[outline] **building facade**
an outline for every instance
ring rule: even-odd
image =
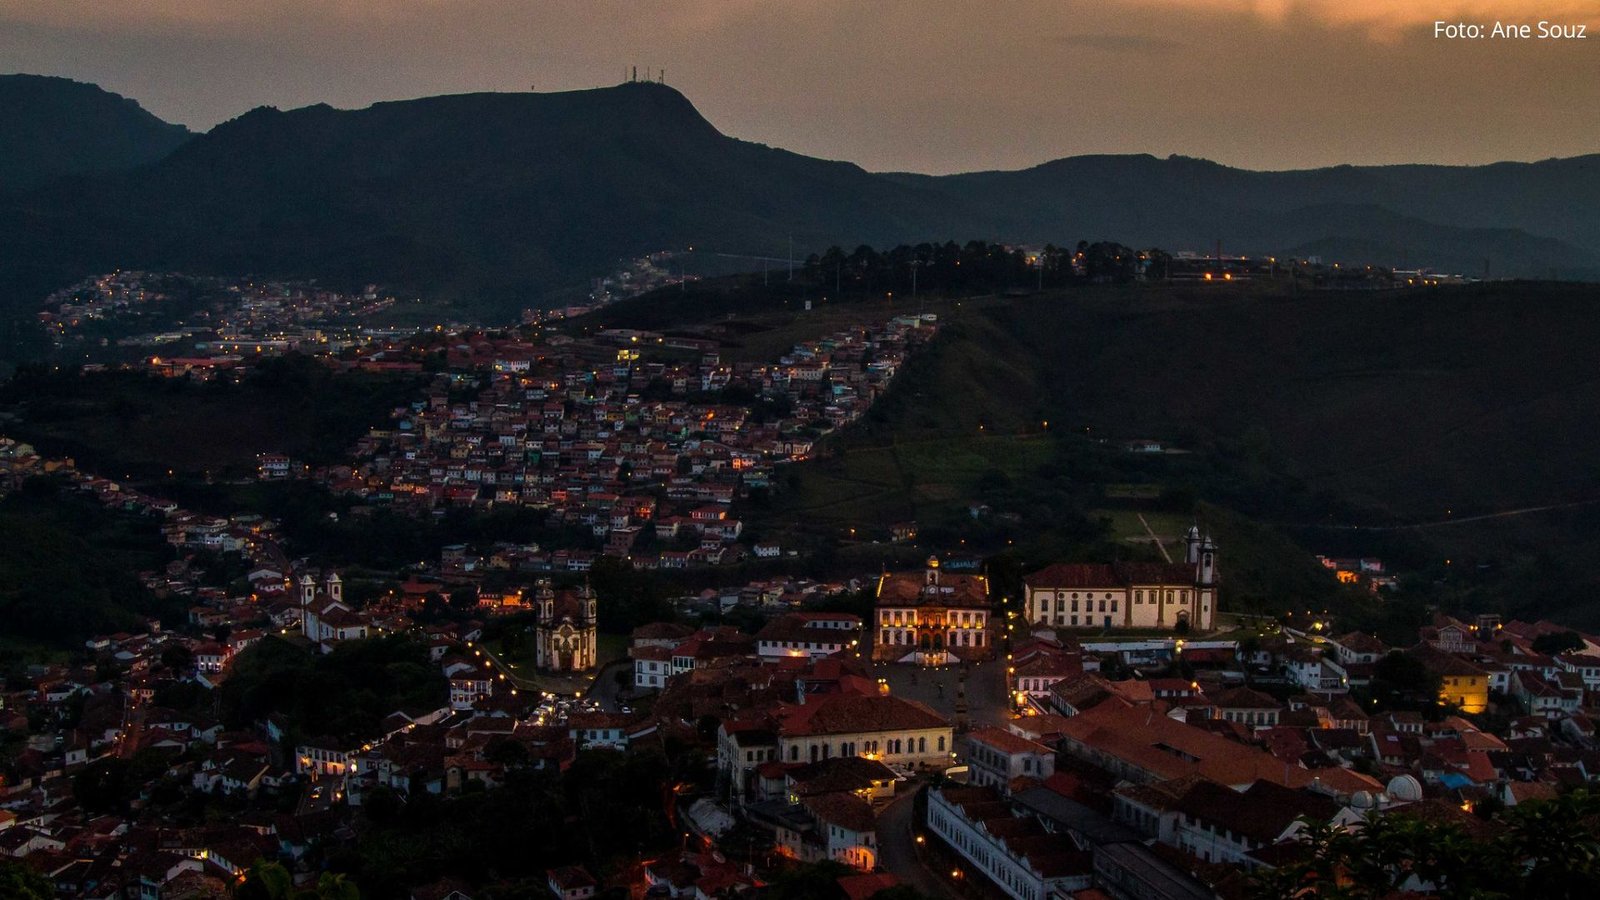
[[[991,658],[994,654],[990,624],[991,604],[985,575],[942,572],[938,558],[930,558],[923,572],[883,573],[876,589],[873,659],[935,666]]]
[[[1026,615],[1031,623],[1061,628],[1127,629],[1165,629],[1179,632],[1214,630],[1216,617],[1219,579],[1216,548],[1211,539],[1192,527],[1186,539],[1186,557],[1183,563],[1055,564],[1024,578]]]
[[[537,610],[535,632],[536,666],[542,670],[554,672],[583,672],[594,668],[597,662],[597,599],[591,587],[586,584],[582,589],[554,591],[548,580],[542,580],[537,584],[535,601]]]

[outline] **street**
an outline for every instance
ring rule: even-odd
[[[913,830],[915,797],[924,787],[920,781],[901,783],[906,792],[900,793],[882,811],[876,824],[880,866],[900,880],[928,897],[944,900],[960,900],[959,895],[942,879],[924,865],[918,857]]]

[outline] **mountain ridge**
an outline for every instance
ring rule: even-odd
[[[1290,253],[1310,246],[1355,256],[1347,261],[1413,265],[1479,274],[1487,257],[1495,275],[1577,276],[1600,271],[1600,163],[1600,155],[1479,167],[1412,165],[1255,172],[1192,157],[1121,153],[1066,157],[1025,169],[939,176],[871,172],[852,162],[819,159],[724,135],[681,93],[662,84],[628,83],[608,88],[554,93],[482,92],[379,102],[353,111],[320,104],[287,110],[259,106],[184,142],[162,158],[133,169],[49,184],[0,200],[0,266],[14,270],[0,284],[12,306],[23,306],[80,275],[121,266],[322,278],[340,283],[377,282],[459,304],[466,313],[499,319],[609,270],[620,259],[695,246],[737,254],[780,255],[792,240],[799,255],[832,246],[976,238],[1029,243],[1109,239],[1139,246],[1210,250],[1220,238],[1226,252]]]
[[[0,75],[0,120],[7,124],[0,132],[0,192],[26,190],[60,179],[127,170],[162,158],[194,136],[185,126],[165,122],[132,100],[91,84],[65,78],[17,73]],[[94,139],[86,141],[73,138],[91,132]]]

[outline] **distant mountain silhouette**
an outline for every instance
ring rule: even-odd
[[[62,177],[122,171],[160,159],[193,136],[185,127],[165,122],[142,108],[137,102],[106,91],[94,85],[56,77],[17,74],[0,76],[0,191],[26,190]]]
[[[1425,266],[1499,275],[1579,275],[1600,269],[1600,157],[1478,167],[1407,166],[1256,173],[1183,157],[1097,156],[1063,159],[1023,171],[934,176],[868,172],[853,164],[820,160],[723,136],[671,87],[644,83],[557,94],[469,94],[384,103],[349,112],[322,105],[289,111],[261,108],[218,126],[147,167],[44,187],[0,204],[0,289],[21,304],[79,274],[122,266],[313,276],[340,282],[378,282],[465,304],[470,311],[499,318],[608,270],[619,259],[688,246],[730,253],[785,255],[791,236],[800,255],[829,246],[976,238],[1035,243],[1111,239],[1134,245],[1209,251],[1220,238],[1225,252],[1312,253],[1349,261]]]

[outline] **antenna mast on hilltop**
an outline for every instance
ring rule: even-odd
[[[664,84],[664,68],[656,70],[652,76],[651,68],[647,66],[645,75],[642,81],[648,83]],[[624,67],[624,83],[640,83],[637,64]]]

